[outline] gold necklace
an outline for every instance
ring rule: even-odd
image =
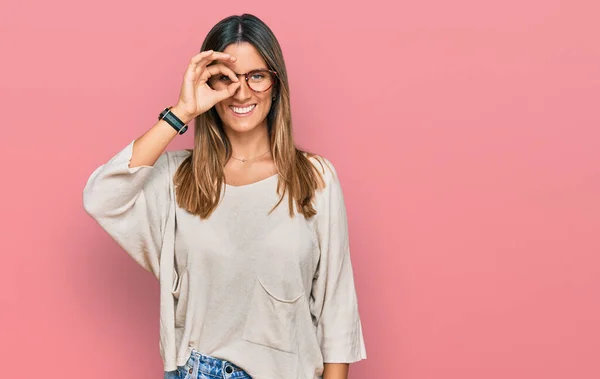
[[[264,153],[252,158],[246,159],[234,158],[236,157],[231,156],[231,158],[235,159],[244,163],[251,160],[255,159],[262,156],[266,154],[270,151],[270,149]]]

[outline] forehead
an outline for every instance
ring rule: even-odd
[[[232,63],[228,62],[224,64],[237,73],[245,73],[252,70],[262,68],[268,68],[266,63],[253,45],[247,42],[243,42],[239,43],[232,43],[225,48],[223,52],[230,54],[236,57],[236,61]]]

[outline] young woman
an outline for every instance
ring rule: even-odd
[[[346,379],[349,364],[366,358],[350,256],[345,203],[335,168],[326,158],[298,149],[293,140],[288,79],[280,45],[269,27],[253,15],[227,17],[214,26],[207,36],[198,55],[193,56],[185,72],[178,102],[161,113],[157,123],[92,173],[83,191],[84,208],[140,265],[160,279],[160,350],[166,378]],[[195,119],[194,149],[165,152],[166,146]]]

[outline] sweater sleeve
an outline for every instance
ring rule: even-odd
[[[316,274],[313,281],[310,299],[311,313],[316,324],[316,331],[323,357],[324,363],[351,363],[367,358],[353,277],[353,271],[350,254],[346,209],[342,191],[335,168],[327,159],[320,157],[324,163],[322,172],[326,183],[326,188],[318,195],[322,198],[317,202],[316,226],[319,244],[320,256]]]
[[[170,198],[167,153],[163,153],[153,166],[145,166],[129,167],[134,141],[132,141],[106,163],[95,169],[89,178],[83,190],[83,205],[86,212],[139,264],[158,278],[161,246],[169,210]]]

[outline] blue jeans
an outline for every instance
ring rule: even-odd
[[[210,356],[204,355],[192,348],[192,352],[187,362],[184,366],[179,366],[177,370],[165,372],[164,379],[251,379],[251,377],[242,369],[231,362]]]

